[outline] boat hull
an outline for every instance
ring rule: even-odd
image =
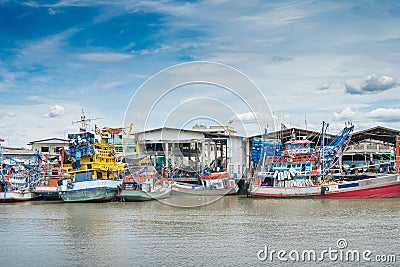
[[[381,177],[362,180],[333,185],[327,185],[322,187],[322,192],[321,197],[326,198],[383,198],[400,197],[400,175],[387,175]]]
[[[2,203],[9,202],[16,202],[27,201],[35,199],[39,196],[33,192],[0,192],[0,202],[4,202]]]
[[[117,193],[122,183],[122,180],[93,180],[89,181],[85,181],[68,183],[68,185],[64,185],[60,186],[59,194],[62,200],[66,202],[106,202],[115,199]]]
[[[55,200],[60,199],[60,197],[58,191],[58,187],[56,186],[39,186],[35,188],[35,192],[41,199],[48,200]]]
[[[250,192],[250,196],[254,197],[275,198],[299,198],[316,197],[321,194],[321,187],[319,186],[292,187],[282,187],[262,186],[254,186]]]
[[[207,196],[219,196],[232,195],[236,195],[238,191],[238,185],[234,188],[220,189],[203,189],[199,187],[193,186],[192,188],[188,188],[188,186],[182,187],[184,186],[174,185],[172,188],[171,195],[186,195]]]
[[[169,189],[164,191],[158,192],[148,192],[133,190],[122,190],[115,196],[122,201],[131,202],[147,201],[154,200],[163,199],[169,197],[171,193],[171,189]]]
[[[366,179],[357,180],[341,183],[314,186],[294,187],[283,187],[261,186],[254,186],[250,192],[250,196],[255,197],[280,198],[293,198],[297,197],[308,198],[316,197],[321,198],[379,198],[400,197],[400,175],[382,175],[382,176]]]

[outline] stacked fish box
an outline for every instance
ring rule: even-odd
[[[69,143],[69,150],[70,156],[76,158],[76,159],[80,158],[80,156],[90,155],[94,155],[94,135],[91,133],[86,132],[84,133],[74,134],[70,134],[68,135]]]
[[[280,156],[282,152],[282,143],[278,141],[270,140],[265,140],[258,138],[254,138],[252,144],[251,154],[251,158],[253,162],[258,163],[262,161],[262,154],[263,152],[265,158],[266,157]]]
[[[253,162],[258,163],[261,161],[261,156],[263,144],[263,140],[259,138],[253,138],[251,152],[251,159]]]

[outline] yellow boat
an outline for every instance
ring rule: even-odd
[[[65,172],[72,177],[60,181],[59,190],[59,194],[64,201],[69,202],[102,201],[109,201],[114,199],[122,182],[122,171],[124,167],[122,162],[117,161],[115,146],[109,142],[110,136],[107,131],[100,131],[96,128],[95,133],[85,131],[80,133],[68,135],[69,143],[69,158],[72,163],[70,168]]]

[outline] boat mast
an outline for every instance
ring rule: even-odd
[[[129,127],[129,130],[126,137],[124,141],[123,148],[123,153],[125,157],[127,147],[129,142],[129,138],[131,134],[133,128],[133,124],[131,123]],[[126,128],[127,127],[123,128],[126,129]],[[137,148],[136,149],[137,151]]]
[[[321,141],[321,168],[322,180],[324,180],[325,168],[324,148],[325,130],[325,124],[327,129],[328,125],[328,124],[324,123],[326,122],[324,120],[322,123]]]
[[[65,150],[64,145],[61,149],[61,162],[59,172],[59,179],[61,180],[63,177],[63,167],[65,155]]]
[[[267,134],[267,128],[265,128],[264,131],[263,139],[262,150],[261,157],[262,155],[262,160],[261,171],[266,171],[265,166],[265,149],[264,147],[266,142]]]
[[[4,139],[0,138],[0,181],[4,181],[3,176],[3,162],[2,164],[3,160],[3,148],[1,143],[4,142]]]
[[[400,144],[400,137],[398,134],[396,137],[396,157],[395,161],[396,167],[396,174],[400,174],[400,146],[399,148]]]
[[[86,132],[91,129],[88,129],[89,125],[89,121],[90,122],[94,120],[103,119],[101,118],[93,118],[95,119],[86,118],[84,111],[84,109],[82,109],[82,112],[81,119],[77,121],[73,121],[72,124],[74,125],[79,123],[81,126],[79,130],[81,131],[79,132]]]

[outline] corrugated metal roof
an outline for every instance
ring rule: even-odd
[[[29,142],[28,145],[32,145],[38,143],[68,143],[68,140],[59,138],[47,138],[49,139],[45,139],[33,141]]]

